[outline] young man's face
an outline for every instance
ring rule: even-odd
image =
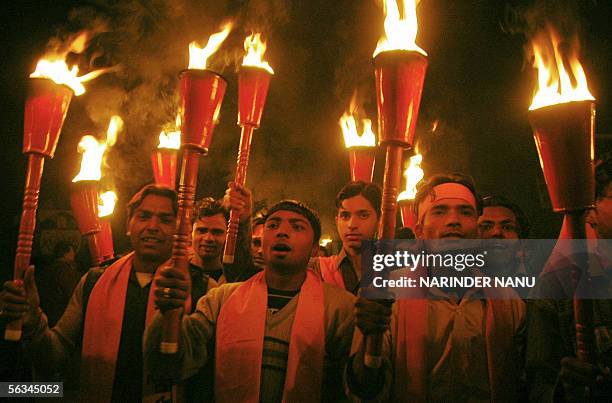
[[[416,226],[415,233],[419,239],[446,239],[450,240],[469,239],[477,237],[477,215],[476,210],[473,205],[460,198],[445,198],[432,204],[424,215],[420,222]]]
[[[264,268],[263,250],[262,245],[263,240],[264,224],[259,224],[254,226],[252,232],[251,249],[251,253],[253,261],[254,266],[260,268]]]
[[[302,215],[292,211],[280,210],[269,216],[266,220],[263,235],[263,255],[267,266],[276,269],[306,269],[308,263],[311,256],[315,254],[318,246],[314,241],[314,231],[309,221]]]
[[[520,246],[518,223],[516,216],[512,210],[506,207],[500,206],[484,207],[483,213],[478,220],[479,233],[482,239],[491,239],[484,244],[489,253],[488,260],[498,269],[513,270],[513,263],[516,259],[518,250]]]
[[[356,251],[360,250],[363,241],[374,239],[378,224],[378,217],[372,205],[363,195],[358,195],[353,197],[343,200],[335,218],[338,232],[345,248],[349,248]]]
[[[202,217],[196,220],[193,226],[192,239],[192,246],[195,253],[204,261],[211,261],[217,259],[221,259],[225,242],[227,226],[226,220],[224,215],[220,213],[212,216]]]
[[[171,254],[173,237],[176,227],[176,216],[173,210],[171,199],[158,195],[150,194],[145,197],[140,205],[134,211],[128,222],[128,229],[131,243],[136,255],[143,259],[162,262],[170,258]]]
[[[492,206],[490,207],[485,207],[482,214],[478,220],[478,225],[480,233],[480,237],[483,239],[489,239],[493,238],[502,239],[519,239],[518,228],[518,221],[513,211],[507,207],[499,206]]]

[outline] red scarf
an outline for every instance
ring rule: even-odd
[[[336,262],[340,256],[331,256],[329,257],[319,257],[319,266],[322,278],[325,283],[336,285],[342,289],[345,289],[345,286],[342,274]]]
[[[84,322],[81,368],[81,396],[86,397],[87,401],[107,402],[111,400],[114,381],[116,363],[122,329],[123,318],[128,284],[133,265],[133,259],[134,253],[132,252],[105,269],[92,290],[87,307]],[[145,327],[149,325],[154,315],[155,310],[153,292],[155,287],[151,286],[148,300]]]
[[[215,379],[215,393],[217,402],[259,402],[262,359],[267,312],[267,284],[263,270],[237,288],[222,306],[217,322],[216,330]],[[297,308],[292,326],[286,375],[282,402],[307,402],[320,400],[325,344],[324,313],[324,297],[321,279],[312,271],[308,269],[306,278],[301,288]]]

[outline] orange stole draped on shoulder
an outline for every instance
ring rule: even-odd
[[[394,397],[397,401],[416,402],[424,402],[428,400],[427,392],[428,388],[427,379],[427,351],[426,347],[428,322],[428,301],[426,295],[426,290],[420,290],[422,298],[398,300],[398,316],[396,344],[394,355],[394,379],[404,381],[394,383],[393,388]],[[520,370],[515,364],[516,360],[512,349],[514,330],[513,325],[516,321],[511,304],[511,300],[501,299],[503,294],[515,292],[511,290],[501,289],[484,290],[487,299],[485,317],[486,323],[485,338],[491,400],[493,402],[517,401],[518,396],[517,389]]]
[[[322,280],[327,283],[335,285],[345,290],[345,286],[342,274],[338,267],[336,262],[339,256],[335,255],[334,256],[324,257],[319,257],[319,264]]]
[[[261,369],[267,312],[267,286],[264,270],[240,286],[227,300],[221,309],[216,328],[215,381],[216,402],[259,402]],[[321,280],[312,270],[308,270],[306,278],[301,288],[296,312],[291,331],[287,369],[282,402],[308,402],[320,400],[325,344],[324,313],[324,296]]]
[[[121,335],[128,283],[133,264],[133,251],[108,267],[100,277],[91,292],[84,321],[83,341],[81,363],[81,396],[86,397],[87,401],[107,402],[111,400],[117,357]],[[148,300],[145,327],[149,325],[155,311],[153,293],[155,287],[151,286]],[[133,380],[137,382],[143,380]]]

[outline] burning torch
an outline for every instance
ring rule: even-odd
[[[151,157],[155,183],[166,186],[175,190],[176,174],[177,153],[180,148],[180,130],[181,122],[179,113],[176,119],[176,126],[177,130],[168,132],[162,131],[159,136],[159,144],[157,149],[153,152]]]
[[[192,218],[198,174],[198,168],[200,155],[207,154],[214,128],[217,122],[227,83],[222,76],[206,68],[208,59],[221,45],[232,29],[232,23],[227,23],[220,32],[211,35],[206,46],[201,49],[195,41],[189,45],[189,68],[180,73],[180,108],[182,140],[181,144],[182,156],[181,173],[178,190],[178,217],[176,233],[173,242],[172,265],[188,274],[189,242],[192,224]],[[164,313],[161,345],[160,349],[162,353],[172,354],[178,351],[179,329],[182,309],[175,309]]]
[[[100,260],[101,264],[114,258],[114,249],[112,229],[110,218],[114,210],[117,199],[115,192],[111,191],[107,191],[99,195],[99,197],[101,204],[98,204],[98,216],[100,224],[100,232],[92,237],[92,239],[96,239],[97,243],[96,251],[99,251]]]
[[[349,161],[350,165],[351,181],[362,181],[367,183],[372,182],[375,162],[376,144],[376,138],[372,128],[372,123],[370,119],[362,119],[362,134],[359,136],[355,117],[350,113],[344,113],[340,120],[340,123],[344,137],[345,145],[349,152]]]
[[[14,267],[14,280],[21,281],[30,261],[33,238],[35,228],[39,194],[45,158],[53,158],[58,142],[64,120],[73,95],[79,96],[85,92],[83,84],[99,75],[103,71],[95,71],[83,76],[78,76],[78,66],[68,67],[64,59],[69,52],[80,53],[84,50],[87,40],[87,33],[82,33],[74,39],[64,51],[48,55],[37,63],[36,69],[30,76],[24,114],[24,139],[23,152],[28,158],[21,218]],[[7,324],[5,332],[5,340],[18,341],[21,337],[21,320]]]
[[[238,74],[239,88],[239,98],[238,123],[241,127],[241,136],[236,169],[235,182],[241,186],[245,186],[252,137],[253,131],[259,127],[266,99],[271,78],[274,72],[270,65],[262,59],[266,49],[266,44],[260,38],[260,34],[252,34],[245,39],[244,46],[247,53],[243,58],[243,62]],[[230,264],[234,262],[236,245],[239,223],[239,215],[232,209],[229,221],[223,259],[223,263]]]
[[[81,138],[78,147],[79,152],[83,154],[80,171],[72,181],[74,183],[70,201],[81,235],[87,238],[93,264],[98,266],[107,259],[108,251],[108,246],[101,235],[102,227],[100,218],[98,186],[102,175],[101,170],[102,161],[105,151],[115,143],[117,134],[121,129],[123,123],[120,117],[113,116],[108,127],[106,141],[100,143],[94,136],[88,135]],[[112,237],[111,239],[111,258],[112,256]]]
[[[385,34],[379,41],[373,55],[374,61],[379,127],[379,144],[386,147],[386,161],[383,180],[383,187],[380,226],[378,232],[379,240],[394,240],[397,208],[397,199],[401,176],[403,150],[412,148],[427,64],[426,52],[415,43],[418,29],[416,10],[417,0],[385,0],[384,5],[385,19],[384,24]],[[364,360],[366,367],[377,368],[381,366],[382,336],[368,336]],[[401,18],[398,3],[404,5]]]
[[[409,158],[409,165],[404,172],[404,176],[406,179],[406,189],[400,193],[397,199],[400,209],[403,226],[410,228],[414,233],[416,224],[416,215],[414,211],[414,201],[417,192],[416,187],[423,178],[424,174],[423,170],[420,165],[422,161],[422,155],[418,153]]]
[[[567,43],[562,43],[556,29],[550,25],[534,36],[532,43],[535,65],[538,71],[538,88],[529,109],[529,119],[532,127],[541,165],[554,211],[564,213],[566,222],[565,233],[561,236],[573,239],[585,240],[585,212],[594,206],[595,199],[594,160],[594,144],[595,100],[588,89],[586,76],[577,56],[575,48],[568,51]],[[592,300],[582,299],[574,295],[574,314],[576,326],[577,355],[579,359],[588,362],[595,362],[595,338],[593,326]],[[587,261],[582,261],[572,267],[572,277],[575,287],[581,281],[587,280],[587,273],[582,271],[580,267],[587,267]],[[583,246],[576,248],[586,250]]]

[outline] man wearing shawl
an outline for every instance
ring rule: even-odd
[[[283,401],[290,402],[335,401],[343,399],[342,372],[349,352],[353,330],[352,320],[353,298],[350,294],[334,286],[323,283],[315,273],[306,267],[310,258],[316,252],[321,232],[320,222],[316,214],[302,203],[286,200],[273,205],[266,214],[263,238],[264,269],[243,283],[225,284],[212,290],[198,302],[195,313],[182,317],[178,353],[164,356],[159,350],[162,324],[161,315],[156,316],[145,337],[145,356],[154,376],[180,375],[184,379],[214,358],[215,364],[215,398],[217,402],[258,402]],[[163,310],[182,307],[188,296],[188,283],[183,273],[172,267],[164,267],[155,281],[156,304]]]
[[[77,285],[64,314],[53,328],[48,328],[46,316],[39,307],[38,292],[35,285],[33,266],[27,270],[23,284],[15,281],[5,283],[0,303],[3,316],[23,319],[24,340],[32,356],[34,366],[40,374],[58,372],[74,352],[81,346],[80,392],[82,401],[147,401],[169,396],[170,384],[156,385],[146,381],[142,352],[142,339],[145,326],[152,318],[154,310],[153,299],[150,295],[153,275],[157,268],[170,257],[177,212],[177,196],[174,190],[154,185],[147,185],[134,195],[128,204],[128,234],[134,251],[123,257],[105,269],[93,286],[88,277],[93,275],[93,271],[82,277]]]
[[[353,344],[356,354],[352,356],[347,367],[347,382],[352,393],[361,398],[389,398],[393,401],[419,402],[430,401],[486,402],[493,401],[516,401],[521,370],[521,348],[525,313],[524,304],[518,297],[501,299],[512,290],[477,288],[445,288],[431,287],[413,290],[417,293],[398,300],[391,307],[360,297],[356,303],[356,324],[358,328]],[[456,253],[453,249],[470,243],[464,239],[477,238],[477,218],[482,206],[471,179],[462,175],[437,175],[421,186],[416,197],[418,222],[415,229],[416,235],[429,253]],[[384,334],[382,361],[379,368],[371,368],[364,365],[365,343],[364,335]],[[415,273],[425,277],[434,275],[441,270],[437,267],[417,267]],[[459,275],[466,275],[466,270]]]

